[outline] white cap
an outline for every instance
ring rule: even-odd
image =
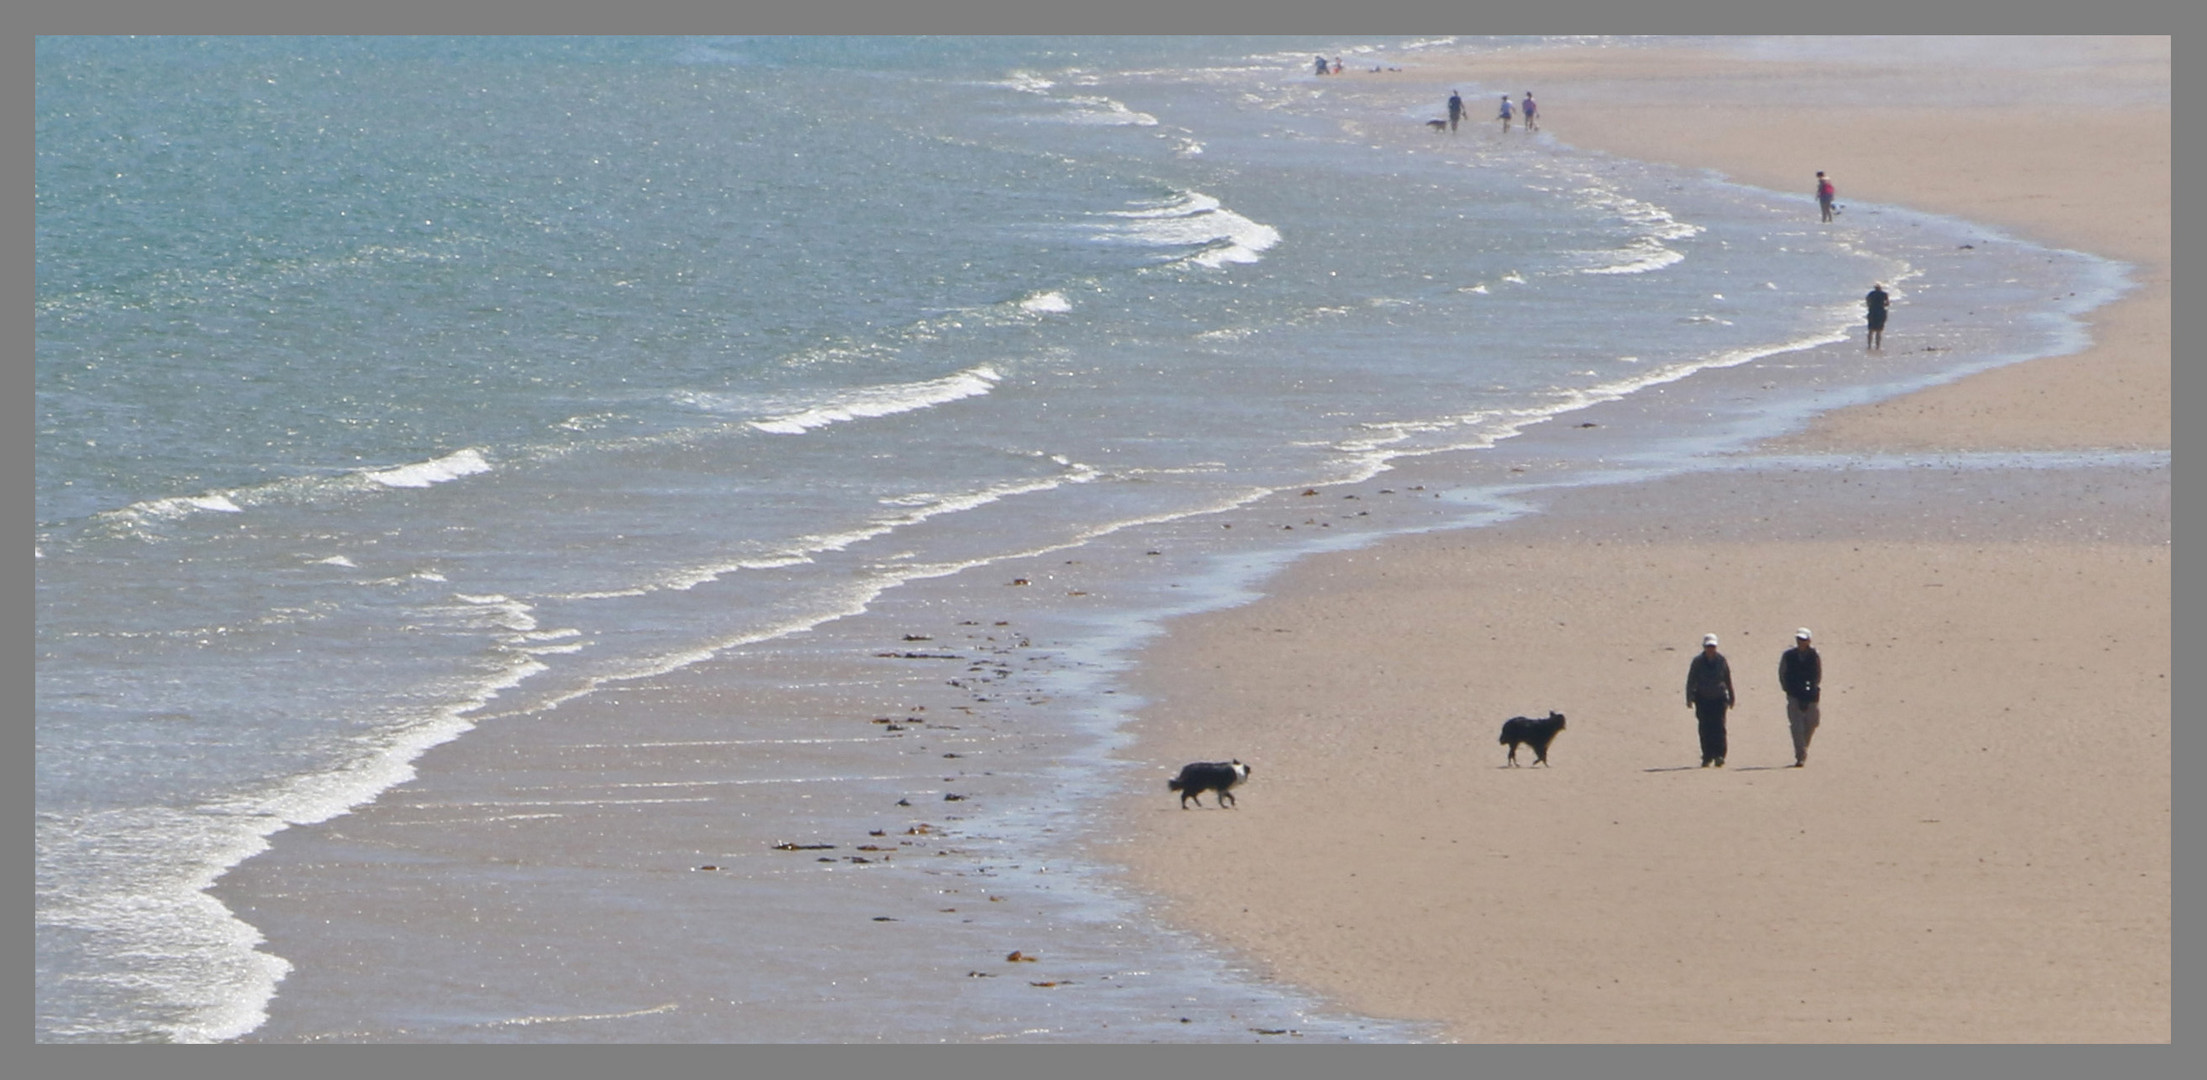
[[[1799,640],[1809,640],[1812,636],[1809,628],[1803,627],[1796,630],[1796,638]]]
[[[1703,641],[1703,646],[1715,646],[1719,644],[1718,634],[1710,633],[1704,636]]]

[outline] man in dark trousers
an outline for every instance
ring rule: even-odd
[[[1889,295],[1884,289],[1882,283],[1874,283],[1873,288],[1865,297],[1868,324],[1867,339],[1867,348],[1871,351],[1882,351],[1882,333],[1886,323]]]
[[[1449,126],[1451,133],[1456,131],[1464,109],[1463,101],[1457,91],[1452,91],[1447,103]]]
[[[1702,653],[1695,657],[1690,667],[1686,685],[1687,703],[1697,714],[1703,767],[1723,767],[1727,748],[1726,713],[1734,703],[1734,692],[1728,662],[1718,651],[1718,635],[1711,633],[1704,635]]]
[[[1795,646],[1782,654],[1779,666],[1779,679],[1787,700],[1786,711],[1796,756],[1795,768],[1803,767],[1811,740],[1820,722],[1819,704],[1821,684],[1821,658],[1812,646],[1810,630],[1805,627],[1797,630]]]

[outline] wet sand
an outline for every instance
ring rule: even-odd
[[[1432,86],[1534,87],[1552,137],[1617,154],[1713,168],[1743,182],[1809,193],[1815,169],[1832,172],[1841,196],[1965,216],[2038,241],[2130,261],[2138,289],[2092,315],[2093,348],[1976,375],[1896,400],[1832,413],[1725,470],[1626,486],[1538,494],[1543,512],[1492,528],[1420,536],[1298,562],[1250,606],[1180,620],[1144,656],[1136,688],[1147,700],[1128,759],[1156,764],[1238,755],[1257,769],[1234,812],[1178,812],[1153,795],[1123,802],[1124,835],[1106,847],[1185,924],[1359,1011],[1440,1022],[1455,1040],[1511,1042],[2166,1042],[2171,1039],[2169,466],[2165,457],[2097,453],[2170,446],[2168,41],[2162,40],[2071,43],[2009,72],[1949,65],[1927,52],[1875,63],[1750,59],[1684,50],[1547,49],[1421,67]],[[1683,686],[1686,664],[1706,631],[1722,634],[1739,690],[1726,769],[1702,769]],[[1813,628],[1829,684],[1809,767],[1794,770],[1775,664],[1799,625]],[[1571,717],[1547,768],[1504,769],[1499,722],[1555,708]],[[2109,107],[2084,111],[2052,103],[2080,81],[2108,89]],[[1493,452],[1535,461],[1551,432],[1537,430]],[[1887,331],[1891,349],[1908,333],[1904,308]]]
[[[1128,578],[1096,544],[902,590],[859,619],[525,716],[497,716],[417,760],[418,777],[350,815],[283,834],[214,890],[297,966],[249,1041],[1232,1041],[1409,1036],[1315,1022],[1277,988],[1310,987],[1359,1012],[1431,1022],[1452,1038],[1490,1040],[2168,1038],[2167,471],[2124,458],[2045,469],[1756,469],[1547,498],[1550,512],[1506,528],[1428,536],[1302,563],[1262,603],[1178,621],[1137,680],[1152,703],[1119,772],[1068,779],[1057,762],[1093,760],[1102,735],[1067,726],[1052,707],[1094,672],[1053,646],[1081,617],[1049,606]],[[1060,866],[1035,860],[1097,832],[1180,923],[1225,944],[1267,978],[1222,991],[1134,908],[1098,911]],[[1720,775],[1693,770],[1692,718],[1674,699],[1686,647],[1708,628],[1726,633],[1743,686],[1733,766]],[[1834,687],[1812,769],[1762,771],[1790,756],[1766,675],[1780,638],[1801,622],[1818,628]],[[1237,813],[1178,813],[1148,775],[1157,763],[1229,754],[1259,763]],[[1553,707],[1572,714],[1551,769],[1501,770],[1492,730],[1503,716]],[[2167,385],[2166,244],[2158,320],[2141,316],[2129,365]],[[2166,446],[2165,389],[2159,441],[2092,435],[2141,425],[2101,411],[2072,439],[1951,445]],[[1918,445],[1824,423],[1788,453]],[[2108,715],[2142,717],[2131,755],[2108,754],[2081,729]],[[1097,820],[1072,787],[1112,790],[1130,776],[1141,796]],[[1574,101],[1561,78],[1541,83],[1560,137]],[[1459,475],[1438,461],[1388,474],[1404,486]],[[1812,516],[1773,514],[1779,498],[1826,507]],[[1913,431],[1950,426],[1888,406]],[[1188,870],[1235,864],[1230,886]],[[1965,393],[1959,416],[2004,407]],[[1909,401],[2010,376],[2002,370]],[[1508,446],[1535,455],[1540,431]]]

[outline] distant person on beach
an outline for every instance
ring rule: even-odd
[[[1456,131],[1464,109],[1463,101],[1457,91],[1452,91],[1447,103],[1449,126],[1451,133]]]
[[[1501,122],[1503,131],[1506,135],[1510,129],[1513,116],[1513,106],[1506,93],[1501,95],[1498,116]]]
[[[1537,130],[1537,105],[1531,92],[1527,91],[1523,95],[1520,109],[1526,130],[1530,132]]]
[[[1686,684],[1687,704],[1697,715],[1703,767],[1723,767],[1727,748],[1726,714],[1735,701],[1728,660],[1718,652],[1718,635],[1710,633],[1704,636],[1702,652],[1692,660]]]
[[[1813,647],[1810,630],[1805,627],[1797,630],[1795,646],[1783,652],[1779,665],[1779,680],[1786,697],[1786,712],[1796,757],[1793,768],[1803,767],[1811,740],[1820,722],[1819,702],[1822,677],[1820,656]]]
[[[1817,171],[1816,176],[1816,196],[1821,212],[1821,220],[1827,224],[1835,219],[1835,204],[1836,192],[1834,184],[1823,171]]]
[[[1867,340],[1868,351],[1882,351],[1882,333],[1886,323],[1889,298],[1881,283],[1874,283],[1873,288],[1865,297],[1868,323]]]
[[[1331,73],[1336,75],[1341,74],[1343,69],[1340,59],[1337,56],[1332,62]]]
[[[1327,60],[1321,56],[1315,57],[1315,74],[1322,76],[1327,75],[1329,71],[1329,66]]]

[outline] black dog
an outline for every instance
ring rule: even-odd
[[[1515,756],[1520,743],[1529,745],[1536,754],[1536,764],[1546,765],[1548,747],[1556,735],[1566,728],[1564,714],[1552,711],[1546,718],[1514,717],[1504,722],[1499,742],[1509,746],[1508,766],[1516,766]]]
[[[1433,130],[1438,131],[1447,129],[1447,121],[1438,119],[1431,119],[1425,122],[1427,126]]]
[[[1236,759],[1229,762],[1199,762],[1185,765],[1177,778],[1168,781],[1168,790],[1181,792],[1181,806],[1184,810],[1192,797],[1200,807],[1200,794],[1206,791],[1216,791],[1218,804],[1223,808],[1231,807],[1235,801],[1230,789],[1247,779],[1251,771],[1250,767]]]

